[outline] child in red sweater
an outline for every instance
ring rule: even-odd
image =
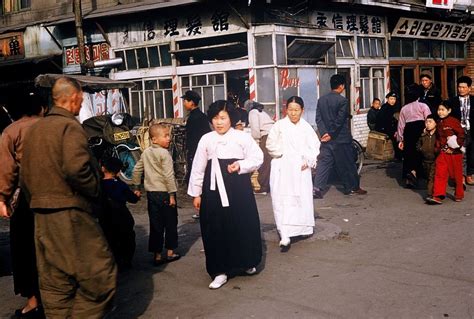
[[[455,201],[458,202],[462,200],[464,196],[463,181],[463,170],[462,166],[463,160],[463,152],[461,147],[464,142],[464,132],[459,120],[451,116],[451,107],[442,103],[438,108],[439,121],[437,124],[435,150],[439,154],[436,159],[434,187],[433,190],[433,196],[426,199],[429,204],[441,204],[446,195],[446,189],[448,178],[453,178],[456,184],[455,191]]]

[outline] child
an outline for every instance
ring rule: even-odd
[[[429,204],[442,204],[442,200],[446,194],[446,188],[448,177],[454,178],[456,186],[455,191],[455,201],[458,202],[462,200],[464,196],[463,181],[463,171],[462,167],[463,155],[460,145],[464,144],[464,132],[459,120],[449,115],[452,111],[451,106],[441,104],[438,108],[439,121],[437,125],[435,151],[439,153],[435,163],[435,176],[433,192],[433,196],[426,199]]]
[[[112,157],[102,162],[102,171],[104,176],[101,182],[101,186],[106,200],[106,208],[103,215],[99,220],[117,263],[119,270],[125,270],[131,268],[133,256],[135,251],[135,245],[134,219],[127,207],[125,202],[137,203],[141,195],[139,191],[132,192],[128,186],[124,182],[117,178],[117,175],[123,166],[123,164],[120,159]]]
[[[141,185],[141,178],[144,172],[144,187],[147,192],[148,210],[150,225],[149,251],[154,253],[154,264],[157,266],[180,259],[180,255],[174,252],[178,245],[176,196],[177,188],[174,174],[172,158],[167,149],[170,143],[170,131],[169,127],[163,124],[152,124],[149,130],[152,145],[146,149],[142,154],[134,169],[132,181],[134,185]],[[161,255],[163,244],[167,250],[166,256]]]
[[[424,172],[428,183],[427,186],[427,195],[431,197],[433,193],[433,189],[435,170],[435,161],[436,157],[435,148],[436,135],[435,137],[436,127],[436,123],[434,119],[434,115],[430,113],[427,117],[425,121],[425,129],[424,131],[418,140],[417,145],[417,150],[421,153],[422,157],[422,163]]]
[[[367,124],[370,130],[373,131],[375,130],[377,120],[377,116],[381,108],[381,103],[380,99],[376,98],[374,98],[370,109],[367,114]]]

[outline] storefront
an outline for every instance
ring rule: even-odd
[[[419,83],[419,75],[428,72],[433,75],[433,82],[441,91],[443,99],[456,95],[456,81],[458,77],[466,74],[467,60],[467,50],[466,44],[474,30],[474,26],[465,26],[453,23],[405,18],[400,18],[392,33],[392,37],[389,43],[390,75],[390,82],[392,89],[402,93],[402,98],[406,86],[412,83]]]

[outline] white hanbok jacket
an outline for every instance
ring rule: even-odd
[[[266,145],[269,152],[273,158],[271,167],[270,184],[273,207],[276,225],[281,237],[289,237],[312,234],[314,225],[314,212],[312,192],[312,182],[311,169],[316,166],[320,143],[314,129],[302,118],[295,125],[287,117],[276,122],[270,131]],[[309,166],[301,171],[303,165]]]

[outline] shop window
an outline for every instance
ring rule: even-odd
[[[262,36],[257,36],[255,37],[256,59],[256,65],[272,65],[273,63],[273,58],[272,39],[272,35],[266,35]]]
[[[208,108],[210,104],[217,100],[225,99],[224,76],[223,72],[218,74],[195,75],[183,77],[181,77],[182,94],[183,92],[183,95],[186,91],[191,90],[197,92],[201,97],[200,107],[203,112],[207,112]]]
[[[131,106],[130,108],[132,116],[138,118],[141,122],[144,118],[150,120],[156,118],[169,118],[174,116],[173,109],[173,103],[171,83],[172,79],[147,79],[140,81],[136,81],[136,86],[130,90],[131,101]]]
[[[465,56],[465,46],[463,42],[446,42],[445,45],[446,58],[449,59],[463,59]]]
[[[417,53],[419,58],[429,58],[442,59],[443,57],[443,42],[441,41],[425,40],[417,40]]]
[[[360,88],[359,92],[360,96],[360,109],[365,109],[370,108],[371,102],[374,98],[378,98],[382,100],[385,94],[385,85],[384,68],[360,68]]]
[[[352,43],[351,38],[347,37],[337,37],[336,42],[336,56],[339,58],[351,58],[355,55],[353,55]]]
[[[261,103],[275,103],[275,79],[274,68],[265,68],[256,70],[257,84],[257,100]]]
[[[384,38],[357,37],[358,52],[358,56],[361,57],[382,58],[385,57]]]
[[[121,50],[115,51],[115,56],[122,58],[124,62],[116,69],[119,71],[130,70],[143,69],[171,65],[171,56],[169,50],[169,45],[162,45],[156,46],[144,47],[135,49]]]
[[[393,38],[393,39],[389,41],[389,57],[394,58],[413,58],[415,57],[414,50],[414,40],[410,39],[401,39]]]
[[[1,13],[3,14],[12,13],[31,8],[31,0],[4,0],[0,2],[2,4],[1,9]]]
[[[176,57],[180,66],[218,62],[229,60],[239,59],[247,57],[248,53],[247,42],[247,33],[237,33],[237,34],[208,37],[192,40],[183,40],[177,42],[177,47],[175,50],[171,50],[168,52],[175,54]],[[171,59],[168,63],[171,64]]]
[[[276,46],[277,60],[277,64],[280,65],[286,65],[286,37],[283,35],[276,35]]]

